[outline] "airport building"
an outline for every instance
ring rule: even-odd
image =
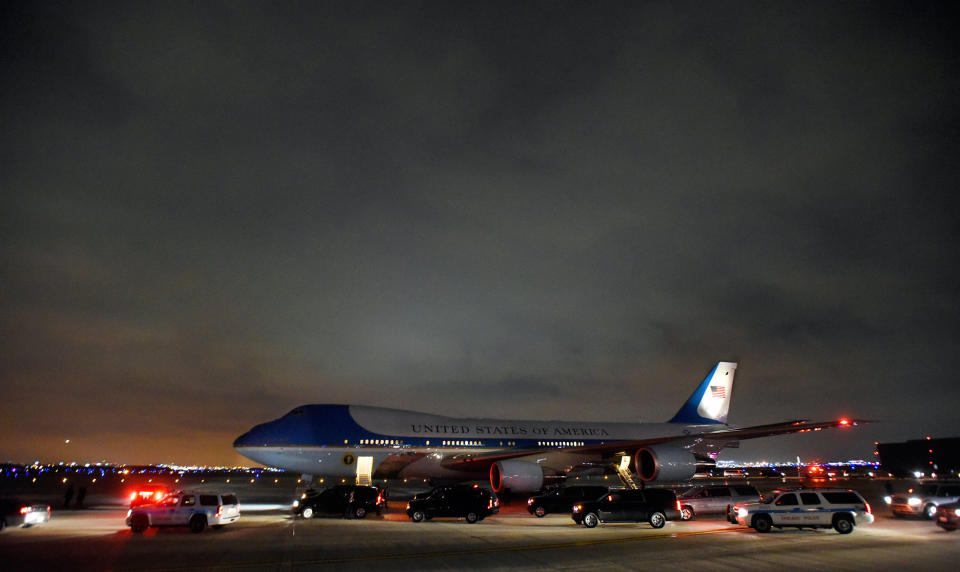
[[[960,476],[960,437],[933,439],[928,437],[924,439],[911,440],[900,443],[877,443],[876,447],[882,469],[887,471],[898,477],[926,477],[953,478]]]

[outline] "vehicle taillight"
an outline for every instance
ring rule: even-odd
[[[382,493],[378,493],[378,498],[377,496],[376,504],[378,505],[383,503]]]
[[[870,505],[869,503],[865,503],[866,511],[868,514],[872,514],[872,510]]]
[[[27,514],[31,512],[32,512],[32,508],[29,506],[25,506],[20,508],[20,514]]]
[[[217,510],[216,515],[217,517],[221,517],[223,512],[223,505],[219,505]]]
[[[677,500],[676,503],[676,508],[679,512],[681,509],[681,504],[679,500]]]

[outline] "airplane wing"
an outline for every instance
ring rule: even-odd
[[[726,427],[713,431],[692,432],[670,436],[630,441],[618,441],[596,445],[559,448],[539,448],[519,450],[500,450],[473,454],[469,453],[447,457],[440,462],[447,469],[480,471],[486,469],[494,462],[543,453],[563,452],[567,453],[611,455],[620,453],[631,454],[641,447],[665,443],[674,443],[682,447],[697,449],[699,444],[708,445],[708,449],[732,445],[741,440],[777,435],[815,431],[831,428],[849,427],[872,422],[867,420],[842,419],[833,421],[811,422],[807,420],[794,420],[771,424],[739,428]]]
[[[702,438],[710,440],[742,440],[768,436],[815,431],[831,428],[842,428],[855,426],[873,422],[868,420],[848,419],[844,418],[838,420],[812,423],[806,420],[796,420],[779,423],[741,428],[732,428],[703,434]]]

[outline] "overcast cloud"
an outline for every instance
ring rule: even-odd
[[[240,462],[229,444],[246,429],[304,403],[359,403],[480,417],[661,421],[670,417],[717,360],[739,360],[730,422],[741,425],[845,415],[884,421],[854,431],[756,440],[720,458],[871,458],[875,441],[957,436],[958,371],[958,65],[954,17],[947,3],[352,2],[6,3],[2,9],[0,304],[0,458],[203,463]]]

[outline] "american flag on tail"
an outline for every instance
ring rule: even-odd
[[[710,385],[711,396],[717,398],[726,398],[726,387],[723,385]]]

